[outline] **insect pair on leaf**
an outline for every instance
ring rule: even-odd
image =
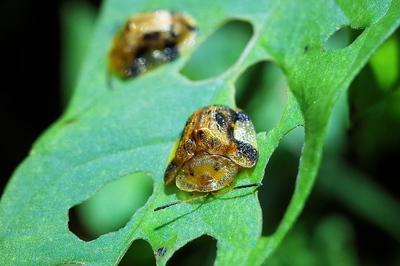
[[[239,168],[253,168],[257,162],[259,155],[255,129],[248,115],[244,112],[231,109],[229,107],[220,105],[214,105],[199,109],[192,114],[188,120],[181,137],[173,159],[169,164],[166,170],[164,180],[166,185],[170,184],[174,179],[178,188],[191,193],[200,192],[207,193],[198,197],[186,200],[173,202],[156,208],[154,212],[177,204],[186,203],[206,197],[210,194],[214,195],[223,194],[234,190],[263,185],[260,183],[239,186],[220,192],[215,192],[227,186],[229,186],[237,175]]]

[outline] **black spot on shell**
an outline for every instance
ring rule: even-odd
[[[171,62],[173,60],[176,59],[179,55],[179,51],[177,46],[173,46],[171,47],[167,47],[164,51],[165,54]]]
[[[139,60],[137,59],[140,58],[142,57],[148,53],[149,53],[149,51],[148,47],[142,47],[138,48],[138,49],[135,56],[136,57],[135,61]]]
[[[197,131],[198,137],[199,139],[203,141],[207,140],[206,139],[206,135],[205,135],[203,130],[199,130]]]
[[[250,120],[249,116],[245,113],[240,111],[237,111],[235,116],[234,122],[241,121],[241,122],[245,121],[249,121]]]
[[[166,39],[164,43],[164,46],[167,47],[171,48],[174,47],[177,49],[177,43],[175,39]]]
[[[128,70],[130,78],[131,77],[133,77],[143,73],[147,71],[146,60],[144,57],[140,56],[133,61]]]
[[[233,133],[234,133],[234,128],[230,125],[228,125],[228,129],[227,131],[228,137],[232,140],[236,142],[236,138],[235,140]]]
[[[259,156],[259,152],[251,145],[247,143],[241,142],[243,141],[237,141],[236,139],[236,143],[238,144],[238,152],[245,157],[250,161],[252,162],[256,162],[257,161]]]
[[[214,116],[214,118],[217,122],[219,126],[224,127],[226,124],[227,119],[225,115],[223,113],[219,112],[217,112]]]
[[[149,41],[156,40],[160,38],[161,34],[160,32],[156,31],[157,32],[153,32],[145,34],[143,38],[144,41]]]

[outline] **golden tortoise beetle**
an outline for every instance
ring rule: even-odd
[[[214,105],[199,109],[191,115],[186,124],[174,157],[166,169],[164,180],[166,185],[170,184],[175,178],[177,187],[182,190],[193,193],[198,191],[208,193],[199,197],[183,201],[178,201],[156,208],[155,212],[173,205],[193,201],[207,196],[210,192],[215,195],[224,193],[241,188],[256,186],[260,186],[261,183],[252,184],[236,187],[224,192],[213,192],[230,185],[237,174],[239,168],[251,168],[255,166],[259,157],[258,146],[254,127],[248,115],[242,111],[234,110],[226,106],[218,105]]]
[[[156,10],[149,12],[143,13],[128,19],[124,26],[114,38],[109,54],[109,69],[123,78],[129,78],[134,77],[162,64],[174,60],[183,52],[194,45],[197,32],[196,24],[193,18],[186,14],[168,10]]]

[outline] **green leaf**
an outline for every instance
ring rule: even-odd
[[[116,265],[134,239],[143,239],[149,242],[155,252],[162,248],[164,256],[157,256],[157,263],[164,266],[175,251],[190,241],[206,234],[216,238],[218,250],[215,265],[259,265],[269,257],[292,226],[303,208],[315,180],[322,154],[327,124],[336,101],[345,92],[352,80],[378,46],[400,25],[400,4],[399,0],[373,1],[272,1],[201,1],[195,2],[110,0],[105,2],[74,94],[63,116],[36,141],[28,157],[16,170],[3,195],[0,207],[0,249],[2,265],[49,265],[71,263],[86,265]],[[234,83],[247,68],[258,61],[274,60],[281,67],[287,78],[289,87],[285,111],[279,123],[267,133],[259,132],[260,159],[255,168],[241,171],[233,185],[240,185],[258,182],[262,179],[267,162],[283,137],[294,128],[304,125],[305,139],[293,198],[276,232],[268,237],[261,236],[261,209],[254,189],[244,189],[153,212],[154,208],[178,200],[191,198],[191,194],[163,184],[163,174],[172,148],[190,114],[197,109],[212,104],[234,105]],[[223,74],[206,80],[191,81],[179,73],[192,54],[188,53],[175,61],[129,81],[121,81],[113,77],[110,84],[107,72],[107,54],[112,37],[128,16],[144,11],[159,8],[181,10],[192,15],[198,23],[199,29],[198,43],[193,52],[226,21],[234,19],[249,21],[253,27],[253,36],[237,61]],[[154,190],[144,207],[136,211],[126,226],[118,231],[109,233],[89,242],[82,241],[68,229],[68,209],[85,201],[108,183],[136,172],[147,172],[153,179]],[[362,34],[347,48],[326,51],[322,48],[326,40],[342,25],[365,28]]]

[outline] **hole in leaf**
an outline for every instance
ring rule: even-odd
[[[125,226],[137,209],[143,206],[151,195],[153,187],[153,183],[151,177],[147,174],[143,172],[140,172],[128,175],[107,184],[86,201],[70,209],[69,214],[69,227],[71,231],[81,239],[88,241],[95,239],[100,236],[107,233],[119,230]]]
[[[259,188],[259,197],[262,208],[264,224],[263,225],[263,235],[268,236],[274,233],[282,218],[288,206],[294,192],[294,188],[298,169],[302,146],[304,139],[304,131],[302,127],[299,127],[288,133],[281,141],[278,147],[270,159],[266,168],[265,175],[263,182],[264,185]]]
[[[359,35],[365,30],[365,28],[359,29],[352,28],[349,26],[343,26],[345,27],[340,28],[330,36],[323,46],[324,50],[340,49],[344,48],[348,46],[356,40]]]
[[[236,62],[245,48],[253,33],[253,29],[250,23],[236,20],[227,23],[219,29],[204,42],[194,53],[190,59],[181,71],[181,74],[192,80],[200,80],[218,76],[224,72]]]
[[[263,61],[256,64],[246,70],[239,78],[236,83],[236,101],[238,107],[246,111],[251,118],[257,132],[267,132],[280,121],[286,104],[287,95],[286,91],[288,87],[283,71],[274,63],[272,62]]]
[[[150,245],[147,241],[140,239],[136,239],[131,245],[118,265],[121,266],[142,265],[142,266],[151,265],[155,265],[156,263],[153,251]]]
[[[382,44],[371,57],[370,61],[370,65],[374,75],[377,83],[382,90],[387,91],[394,90],[395,86],[399,84],[400,64],[399,60],[400,52],[400,39],[397,37],[400,36],[400,30],[398,29],[391,37],[386,40]]]
[[[168,261],[167,265],[180,266],[184,266],[188,265],[195,266],[200,266],[213,265],[216,257],[216,240],[209,236],[204,235],[188,243],[176,252],[174,254],[170,260]]]

